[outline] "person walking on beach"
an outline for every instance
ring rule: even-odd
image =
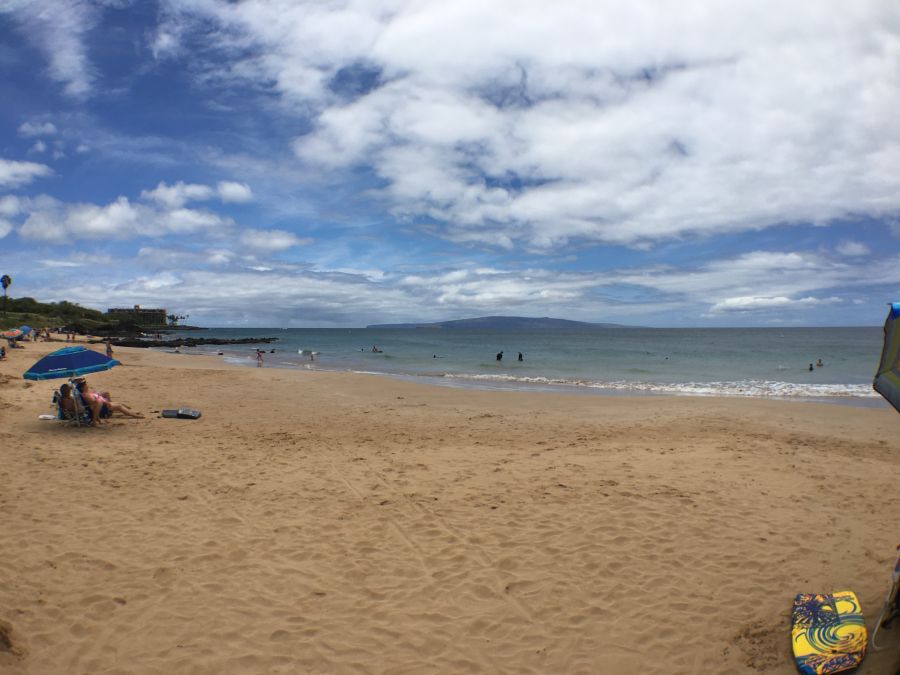
[[[107,358],[112,359],[114,358],[113,354],[113,350],[110,339],[107,339],[106,344],[106,354]]]
[[[256,350],[257,366],[262,368],[263,364],[264,358],[262,350],[258,349]]]

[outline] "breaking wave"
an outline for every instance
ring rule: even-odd
[[[516,376],[499,374],[467,374],[445,373],[441,377],[451,380],[469,381],[476,383],[518,384],[532,386],[572,387],[626,392],[680,395],[799,398],[830,398],[834,397],[867,398],[879,398],[870,385],[856,384],[807,384],[762,380],[662,383],[618,380],[614,381],[598,381],[578,379]]]

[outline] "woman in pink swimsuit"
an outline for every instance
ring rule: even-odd
[[[142,413],[137,413],[121,403],[111,401],[107,392],[102,394],[94,392],[91,390],[86,380],[81,380],[76,383],[78,389],[86,403],[90,407],[92,414],[92,426],[98,426],[101,418],[106,417],[113,412],[120,412],[127,416],[137,418],[143,418]]]

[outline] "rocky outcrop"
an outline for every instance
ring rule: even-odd
[[[221,345],[246,344],[271,343],[277,341],[277,337],[259,338],[220,339],[216,338],[181,338],[165,340],[130,338],[111,338],[112,346],[148,348],[153,347],[194,347],[204,345]],[[92,342],[106,342],[104,340]]]

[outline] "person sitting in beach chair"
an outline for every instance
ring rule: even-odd
[[[107,418],[114,412],[120,412],[127,416],[135,418],[143,418],[143,414],[134,412],[124,404],[112,401],[109,392],[98,393],[91,390],[85,379],[76,380],[76,388],[85,404],[91,411],[91,426],[98,426],[101,419]]]
[[[60,386],[59,390],[55,392],[52,401],[57,405],[57,419],[63,420],[80,425],[89,426],[92,421],[92,414],[90,409],[81,400],[79,396],[77,400],[74,394],[74,387],[67,383]]]

